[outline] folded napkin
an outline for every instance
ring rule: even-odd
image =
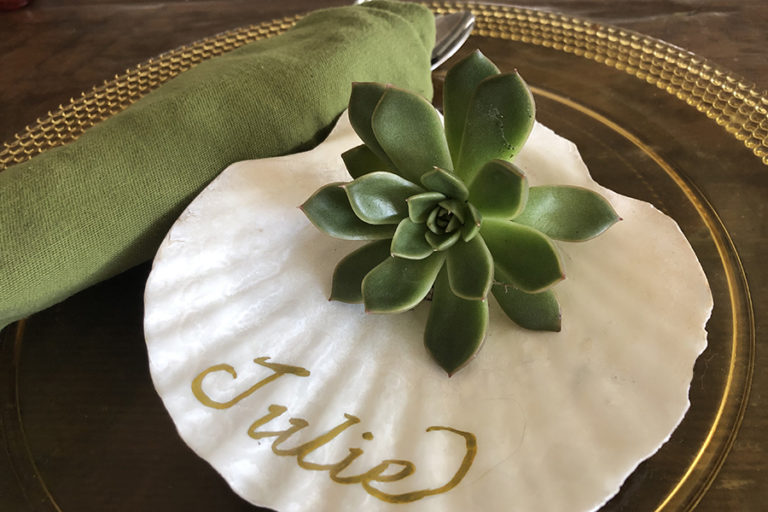
[[[75,141],[0,172],[0,327],[58,302],[80,290],[151,258],[174,220],[197,193],[224,168],[235,161],[279,155],[313,146],[346,106],[353,80],[387,82],[431,96],[429,59],[434,40],[434,19],[426,7],[406,3],[375,1],[361,5],[316,11],[300,20],[295,27],[280,36],[256,42],[207,61],[174,78],[121,113],[93,127]]]

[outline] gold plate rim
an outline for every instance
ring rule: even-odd
[[[655,86],[705,115],[738,140],[768,167],[768,94],[757,89],[754,84],[688,51],[639,33],[578,18],[526,8],[485,3],[429,2],[429,6],[437,15],[470,9],[476,17],[475,36],[516,41],[569,53],[609,66]],[[296,15],[224,32],[161,54],[93,88],[29,126],[0,148],[0,170],[25,161],[42,152],[75,140],[88,128],[118,113],[163,83],[200,62],[254,41],[280,34],[292,26],[302,16]],[[714,479],[731,447],[746,409],[754,363],[754,315],[745,274],[732,240],[715,210],[699,192],[692,190],[690,197],[713,235],[727,274],[735,333],[738,327],[736,309],[740,300],[747,315],[744,329],[747,333],[748,359],[741,388],[732,389],[735,361],[732,356],[727,383],[720,404],[719,419],[727,401],[737,401],[739,405],[726,440],[722,443],[703,484],[683,497],[687,511],[696,505]],[[688,478],[714,435],[716,423],[689,468],[656,510],[667,510],[678,498]],[[670,169],[676,182],[686,191],[693,187]],[[17,323],[16,342],[20,342],[24,321]],[[656,155],[655,161],[667,173],[668,164]],[[654,153],[650,148],[640,147],[653,158]],[[642,144],[627,132],[630,141]],[[594,112],[585,112],[592,117],[601,115]],[[45,487],[43,479],[38,475],[40,484]]]
[[[683,176],[655,150],[630,131],[585,105],[554,92],[531,85],[532,92],[580,112],[612,130],[635,146],[647,156],[673,181],[693,207],[712,237],[724,273],[727,286],[731,318],[730,354],[726,379],[714,418],[703,441],[679,479],[654,509],[655,512],[671,510],[678,506],[685,510],[692,510],[701,500],[713,482],[732,447],[746,411],[754,369],[755,331],[753,307],[745,271],[732,239],[717,211],[692,182]],[[715,444],[715,439],[721,428],[727,410],[735,405],[736,410],[724,440]],[[696,470],[703,470],[704,476],[698,484],[689,480]],[[738,365],[739,354],[746,354],[746,364],[740,369]],[[740,312],[745,313],[746,319],[740,322]],[[705,458],[710,451],[714,451],[706,462]],[[702,469],[701,465],[709,466]]]
[[[759,90],[755,84],[689,51],[640,33],[575,17],[527,8],[480,2],[426,2],[436,14],[445,14],[469,9],[477,18],[473,35],[522,42],[573,54],[611,67],[654,85],[699,111],[728,132],[768,166],[768,92]],[[295,15],[227,31],[166,52],[100,84],[28,126],[0,149],[0,170],[25,161],[41,152],[74,140],[91,126],[123,110],[146,94],[171,78],[208,58],[230,51],[247,43],[277,35],[294,25],[302,15]]]

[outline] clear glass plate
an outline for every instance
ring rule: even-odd
[[[687,510],[694,507],[714,479],[733,442],[746,406],[754,363],[754,321],[750,295],[740,255],[759,255],[756,239],[750,237],[750,214],[762,199],[753,191],[768,181],[766,99],[744,81],[683,50],[639,34],[548,13],[486,4],[471,4],[478,19],[475,33],[455,59],[478,47],[504,70],[518,69],[535,91],[539,120],[576,143],[596,180],[625,195],[648,201],[677,220],[701,260],[716,301],[708,328],[710,345],[697,362],[690,393],[691,408],[679,428],[657,454],[641,464],[603,510]],[[5,458],[17,478],[2,485],[16,485],[37,510],[255,510],[232,492],[215,471],[184,446],[153,388],[148,371],[142,332],[143,288],[150,266],[142,265],[3,330],[0,342],[1,431]],[[291,25],[290,18],[219,35],[158,57],[101,86],[34,126],[0,152],[0,164],[9,165],[76,137],[82,130],[117,111],[193,63],[252,40],[273,35]],[[438,103],[442,80],[451,60],[433,74]],[[432,4],[437,12],[457,10],[456,3]]]

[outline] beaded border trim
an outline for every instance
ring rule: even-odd
[[[23,162],[44,151],[74,141],[88,128],[123,110],[151,91],[182,72],[205,60],[222,54],[254,41],[278,35],[294,25],[301,16],[293,16],[227,31],[161,54],[142,63],[113,78],[70,100],[68,104],[48,113],[46,117],[37,119],[34,124],[26,126],[24,131],[16,135],[12,141],[6,142],[0,150],[0,171],[17,163]]]
[[[461,7],[471,9],[476,17],[475,35],[512,40],[547,47],[593,60],[627,73],[656,86],[705,114],[750,149],[764,164],[768,166],[768,91],[759,91],[755,84],[721,68],[712,62],[693,53],[657,39],[629,30],[598,24],[579,18],[521,8],[474,3],[441,2],[432,6],[436,13],[454,12]]]
[[[547,47],[593,60],[627,73],[656,86],[705,114],[753,152],[764,164],[768,166],[768,93],[758,90],[755,85],[690,52],[653,38],[634,32],[563,15],[516,7],[480,3],[430,2],[428,6],[438,15],[468,9],[476,16],[475,35],[516,41]],[[97,86],[35,122],[0,148],[0,170],[25,161],[46,150],[74,140],[88,128],[120,111],[166,81],[202,61],[231,50],[250,42],[276,35],[291,27],[301,16],[292,16],[225,32],[159,55]]]

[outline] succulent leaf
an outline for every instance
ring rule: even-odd
[[[528,196],[528,183],[522,171],[513,163],[501,160],[491,160],[481,167],[478,173],[470,186],[470,201],[486,218],[512,219],[522,211]]]
[[[451,233],[455,231],[460,229],[463,225],[463,221],[456,214],[450,220],[445,229],[445,233]]]
[[[396,313],[413,308],[434,290],[424,337],[426,348],[450,376],[474,356],[485,338],[489,312],[487,296],[490,289],[507,316],[525,329],[559,331],[561,327],[560,306],[550,287],[564,278],[559,253],[552,240],[581,241],[599,235],[619,219],[609,202],[590,190],[571,186],[529,187],[526,177],[510,160],[520,150],[534,126],[535,110],[532,94],[517,72],[504,74],[478,51],[463,59],[448,72],[443,91],[445,129],[436,110],[423,97],[385,84],[354,83],[349,106],[349,121],[364,143],[341,154],[353,182],[323,186],[301,208],[318,229],[338,238],[375,240],[344,257],[334,270],[331,299],[346,302],[364,302],[367,312]]]
[[[479,232],[482,222],[482,215],[471,203],[467,203],[467,211],[469,215],[462,228],[462,238],[464,241],[468,241],[475,237]]]
[[[454,199],[448,199],[441,201],[438,205],[459,219],[463,223],[467,216],[467,207],[465,202]]]
[[[408,216],[408,206],[405,200],[410,196],[425,192],[420,187],[395,174],[387,172],[374,172],[365,175],[343,186],[349,199],[349,204],[356,215],[365,222],[376,225],[385,224],[398,224],[403,217]]]
[[[620,219],[610,204],[600,195],[588,189],[571,186],[542,186],[530,188],[529,198],[525,208],[519,216],[515,218],[515,222],[533,227],[552,238],[567,241],[584,241],[599,235]]]
[[[483,80],[477,87],[469,105],[460,147],[455,167],[457,174],[467,183],[471,183],[479,169],[490,159],[510,160],[522,147],[529,135],[535,121],[535,108],[533,98],[528,87],[516,71],[515,73],[494,75]]]
[[[497,284],[492,287],[492,293],[503,310],[510,319],[521,327],[532,330],[550,331],[557,332],[561,331],[561,314],[560,307],[554,293],[551,289],[538,293],[530,294],[510,286]]]
[[[446,268],[451,289],[456,296],[469,300],[484,300],[491,286],[493,278],[493,258],[481,236],[476,236],[468,242],[458,241],[446,252]]]
[[[494,259],[496,267],[500,269],[509,280],[508,284],[530,293],[542,291],[558,282],[564,278],[557,250],[550,239],[533,228],[510,221],[495,219],[484,219],[480,232]]]
[[[454,245],[460,239],[460,231],[455,231],[452,233],[447,233],[437,234],[429,230],[427,230],[425,234],[425,238],[435,251],[444,251]]]
[[[436,168],[424,174],[421,178],[421,184],[429,190],[439,192],[450,198],[456,199],[462,201],[466,201],[469,196],[469,191],[462,181],[453,173],[440,168]]]
[[[434,208],[427,217],[426,224],[429,230],[434,233],[440,233],[444,231],[440,229],[437,223],[438,214],[440,214],[440,208]]]
[[[391,164],[385,161],[378,156],[367,146],[363,144],[355,147],[345,152],[341,155],[350,176],[355,179],[374,171],[393,171]]]
[[[378,240],[365,245],[349,254],[338,263],[333,274],[331,295],[329,300],[335,300],[347,303],[359,303],[363,302],[362,291],[362,280],[371,270],[390,256],[389,247],[389,240]]]
[[[446,137],[452,158],[454,162],[458,161],[458,156],[469,104],[476,88],[483,79],[500,73],[497,67],[478,50],[461,60],[447,72],[443,89],[443,108],[445,119],[445,129]]]
[[[488,323],[488,302],[480,300],[466,300],[455,295],[451,290],[447,273],[444,269],[437,278],[424,335],[426,348],[435,360],[450,376],[464,366],[479,350],[484,340]]]
[[[365,82],[357,82],[352,84],[352,88],[348,108],[348,112],[350,123],[357,134],[364,143],[382,160],[389,163],[388,168],[395,168],[386,153],[377,140],[372,127],[372,119],[374,111],[380,100],[387,88],[385,84]]]
[[[425,224],[413,222],[410,218],[405,218],[399,224],[392,239],[390,251],[392,256],[410,259],[422,259],[432,254],[434,251],[433,247],[427,242],[425,235],[427,228]]]
[[[407,199],[408,211],[409,218],[413,221],[423,223],[426,221],[430,214],[440,202],[446,199],[444,195],[438,192],[430,192],[432,191],[412,196]]]
[[[432,105],[424,98],[405,90],[389,87],[382,96],[373,114],[371,124],[377,140],[397,169],[398,174],[414,183],[419,183],[421,176],[435,167],[452,170],[452,164],[439,115]]]
[[[434,253],[426,258],[419,260],[412,260],[395,257],[389,257],[368,273],[361,284],[366,311],[376,313],[392,313],[404,311],[413,308],[427,296],[444,262],[445,256],[440,253]]]
[[[356,215],[350,204],[347,194],[340,184],[336,183],[323,186],[318,190],[300,207],[311,222],[320,230],[333,237],[348,240],[368,240],[387,239],[392,237],[395,231],[395,225],[372,225],[365,222]]]

